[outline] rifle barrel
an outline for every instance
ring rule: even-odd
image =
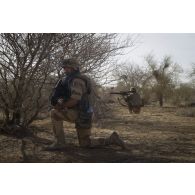
[[[112,92],[109,94],[115,94],[122,95],[126,95],[130,93],[132,91],[126,91],[122,92]]]

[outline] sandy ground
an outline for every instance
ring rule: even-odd
[[[0,135],[0,162],[66,162],[70,163],[75,162],[123,162],[127,163],[134,162],[195,162],[195,117],[190,117],[178,116],[176,113],[179,108],[167,107],[162,108],[156,107],[144,107],[140,115],[133,114],[129,114],[127,109],[123,108],[118,105],[112,105],[112,114],[108,117],[101,120],[101,123],[95,124],[92,131],[93,137],[102,137],[109,136],[113,131],[117,131],[128,146],[128,150],[123,150],[119,147],[115,146],[101,147],[97,147],[90,149],[81,149],[78,145],[77,135],[73,124],[64,123],[64,127],[67,144],[66,150],[52,152],[44,151],[43,148],[52,142],[53,136],[51,129],[50,119],[38,120],[33,123],[34,128],[36,128],[37,138],[29,138],[19,139],[2,135]]]

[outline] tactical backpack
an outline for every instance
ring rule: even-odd
[[[79,78],[83,80],[85,82],[86,88],[86,93],[84,93],[81,99],[78,104],[78,118],[76,120],[75,127],[81,129],[87,129],[91,128],[92,124],[93,109],[92,108],[90,101],[91,87],[91,83],[88,77],[87,77],[83,75],[79,75],[74,78]]]

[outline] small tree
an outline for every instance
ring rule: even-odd
[[[164,97],[170,94],[172,90],[175,86],[178,77],[178,73],[182,72],[181,71],[181,70],[177,64],[172,62],[170,56],[165,56],[159,65],[158,65],[157,61],[155,61],[153,56],[152,55],[148,55],[145,59],[150,70],[152,78],[153,78],[153,89],[158,99],[159,103],[160,106],[162,107],[164,103]]]
[[[103,33],[99,34],[91,33],[83,34],[85,33],[75,33],[71,34],[59,34],[63,37],[59,48],[52,57],[53,61],[52,62],[54,69],[55,75],[56,73],[60,76],[60,70],[59,65],[62,58],[71,57],[77,58],[81,65],[81,72],[89,75],[95,81],[102,84],[108,84],[113,81],[111,72],[112,73],[116,68],[118,56],[124,55],[126,49],[134,46],[136,40],[130,36],[124,39],[122,39],[120,34],[112,33]]]
[[[113,74],[117,81],[117,86],[115,90],[126,90],[126,91],[130,90],[131,87],[135,87],[141,94],[143,98],[145,103],[148,103],[149,100],[150,86],[149,84],[151,75],[150,75],[148,70],[135,64],[124,64],[117,68],[115,72]]]
[[[112,70],[112,66],[111,62],[115,61],[114,58],[123,54],[123,49],[133,46],[133,41],[129,39],[119,42],[119,34],[96,34],[92,33],[86,34],[66,34],[35,34],[31,33],[25,34],[20,33],[14,34],[8,34],[0,34],[0,82],[1,86],[0,93],[0,108],[5,116],[5,123],[22,124],[25,128],[31,123],[42,109],[47,106],[49,93],[47,89],[52,88],[47,85],[50,83],[54,86],[55,81],[61,77],[60,63],[63,58],[70,57],[76,57],[79,61],[81,65],[81,71],[86,74],[89,74],[95,82],[101,82],[102,75],[104,82],[108,82],[108,74]]]
[[[0,34],[0,82],[1,86],[0,91],[0,97],[1,103],[0,107],[5,115],[5,122],[6,124],[11,122],[16,124],[20,123],[21,117],[23,120],[21,121],[23,126],[28,126],[33,120],[44,105],[44,102],[42,102],[42,90],[46,80],[51,71],[49,66],[50,60],[50,56],[54,49],[58,41],[55,36],[55,34]]]
[[[184,106],[188,105],[191,102],[195,100],[195,91],[192,86],[191,83],[181,83],[179,87],[177,87],[174,91],[174,96],[172,97],[172,101],[174,104],[175,105],[182,106],[180,105]]]

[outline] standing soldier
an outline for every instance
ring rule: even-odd
[[[130,91],[132,92],[126,97],[125,101],[127,102],[130,114],[131,113],[133,113],[131,112],[138,114],[141,112],[142,100],[140,96],[137,92],[135,88],[133,86]]]
[[[90,147],[96,145],[111,145],[111,144],[120,146],[125,149],[125,145],[116,132],[113,132],[110,137],[106,138],[100,138],[92,139],[90,138],[91,134],[92,118],[93,113],[92,108],[90,104],[89,98],[91,91],[91,83],[87,77],[81,74],[79,68],[79,64],[76,60],[71,58],[72,59],[67,59],[63,60],[62,65],[61,65],[65,72],[66,76],[59,80],[53,92],[51,99],[51,103],[53,107],[51,111],[51,119],[53,128],[53,132],[55,137],[55,142],[45,149],[50,150],[56,150],[65,148],[65,137],[63,127],[63,120],[70,122],[75,123],[75,127],[77,132],[80,147]]]

